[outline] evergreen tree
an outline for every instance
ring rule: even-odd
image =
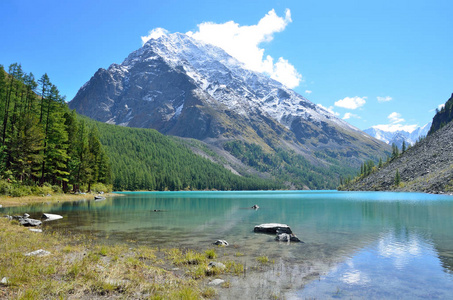
[[[399,170],[397,168],[396,172],[394,182],[396,186],[399,186],[400,184],[401,179],[400,178]]]

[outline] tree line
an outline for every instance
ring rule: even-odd
[[[115,190],[154,190],[161,191],[168,190],[172,191],[179,190],[236,190],[279,189],[283,186],[270,180],[254,177],[238,176],[222,166],[196,154],[176,138],[166,136],[152,129],[122,127],[99,122],[86,118],[87,122],[97,127],[100,134],[100,139],[108,154],[112,165],[112,182]]]
[[[8,72],[0,64],[0,179],[9,183],[18,183],[24,186],[37,186],[50,185],[67,192],[71,190],[76,191],[80,189],[90,190],[92,184],[97,183],[109,185],[111,178],[108,158],[101,145],[96,127],[90,126],[73,111],[70,111],[63,97],[56,86],[51,82],[47,74],[42,75],[37,81],[32,73],[25,73],[19,63],[9,65]]]

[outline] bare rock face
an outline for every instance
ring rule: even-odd
[[[418,143],[380,169],[366,177],[359,180],[347,186],[342,187],[346,190],[377,191],[385,191],[389,190],[402,191],[412,191],[432,193],[453,193],[453,170],[451,167],[453,160],[451,154],[453,151],[453,122],[450,122],[444,127],[429,135],[422,141]],[[397,170],[399,172],[401,184],[395,186],[395,179]]]
[[[316,105],[287,87],[263,74],[244,69],[240,63],[220,48],[198,41],[184,34],[176,33],[164,35],[156,39],[151,39],[141,48],[130,54],[120,65],[114,63],[107,69],[99,69],[93,76],[78,92],[69,105],[70,109],[99,121],[123,126],[153,128],[164,134],[207,140],[212,144],[228,139],[246,140],[271,147],[286,147],[312,156],[319,151],[357,165],[367,159],[382,156],[384,151],[389,151],[390,147],[372,138],[338,118],[320,106]],[[357,155],[350,155],[351,151]]]

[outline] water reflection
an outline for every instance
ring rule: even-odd
[[[226,239],[234,247],[223,249],[226,255],[232,255],[236,252],[244,253],[243,262],[254,265],[257,256],[266,255],[277,262],[272,270],[263,271],[259,280],[274,282],[279,286],[287,286],[288,275],[291,279],[291,287],[285,288],[293,298],[315,297],[324,298],[345,296],[372,298],[406,298],[406,294],[413,297],[431,296],[453,296],[451,271],[453,266],[453,197],[412,193],[375,193],[363,192],[351,193],[331,191],[311,192],[289,191],[273,192],[184,192],[132,193],[98,202],[88,201],[50,205],[46,204],[2,210],[7,213],[20,213],[27,212],[38,217],[44,212],[62,214],[65,219],[45,224],[45,230],[65,230],[90,232],[101,238],[108,237],[111,242],[134,240],[139,243],[155,246],[186,247],[203,250],[212,247],[211,243],[218,239]],[[276,243],[272,236],[253,233],[253,227],[258,224],[271,222],[290,224],[292,231],[306,243],[289,245]],[[255,286],[251,281],[252,279],[232,281],[236,285],[234,291],[254,297],[253,285],[264,293],[262,285]],[[260,205],[259,211],[250,208],[255,204]],[[421,292],[423,286],[428,292]]]

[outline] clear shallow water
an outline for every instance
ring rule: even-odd
[[[250,268],[257,266],[256,257],[263,255],[275,260],[275,264],[242,278],[231,278],[232,288],[224,290],[220,297],[259,298],[282,296],[290,299],[325,298],[409,299],[420,298],[448,299],[453,297],[453,196],[406,193],[311,191],[280,191],[276,192],[150,192],[130,193],[98,202],[88,201],[6,209],[1,210],[9,214],[28,212],[35,218],[44,212],[60,214],[65,218],[61,220],[44,224],[44,230],[68,230],[76,232],[89,232],[109,241],[133,241],[137,243],[163,247],[184,247],[204,250],[212,247],[211,243],[218,239],[226,239],[232,246],[220,250],[225,257],[232,256],[238,252],[245,253],[239,259]],[[294,233],[306,243],[289,245],[275,242],[273,236],[253,233],[254,225],[271,222],[289,224]],[[249,208],[257,203],[261,209],[255,210]]]

